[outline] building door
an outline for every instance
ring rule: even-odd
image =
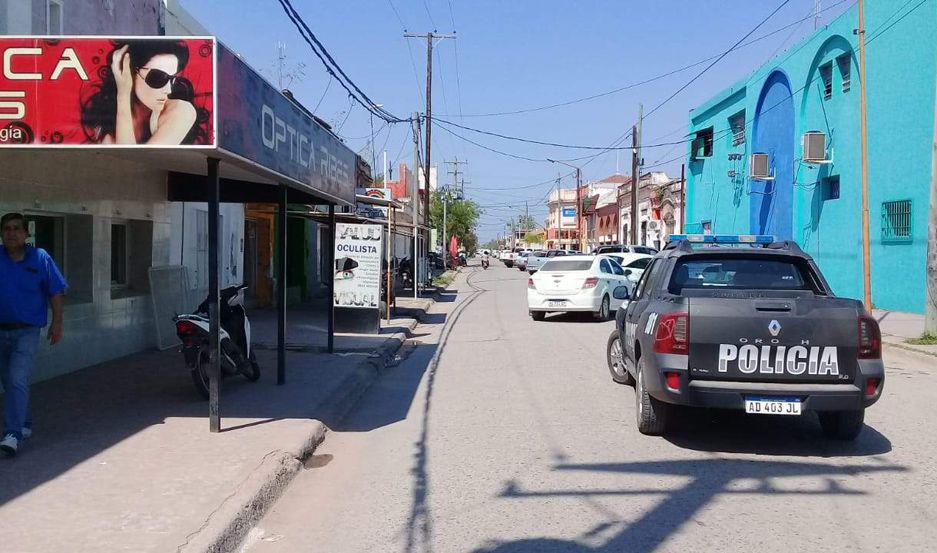
[[[248,306],[253,306],[257,300],[258,268],[257,229],[257,221],[250,219],[245,219],[245,240],[243,265],[244,273],[244,283],[247,287],[245,293]]]

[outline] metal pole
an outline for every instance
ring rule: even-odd
[[[443,210],[442,247],[442,251],[444,262],[444,270],[449,268],[448,248],[447,217],[447,213],[448,195],[444,193],[441,197],[443,205]]]
[[[329,269],[328,288],[329,286],[329,303],[327,333],[327,345],[329,354],[334,352],[334,328],[335,306],[334,284],[335,268],[335,260],[334,253],[336,233],[335,204],[329,204],[328,210],[330,230],[328,235],[329,239],[328,249]]]
[[[866,88],[867,75],[866,70],[864,12],[864,0],[858,0],[858,23],[860,74],[860,118],[862,210],[861,216],[862,234],[863,275],[864,301],[865,308],[871,312],[873,307],[871,285],[871,264],[870,241],[867,157],[868,151],[867,129]]]
[[[576,209],[577,219],[577,232],[579,239],[579,251],[585,253],[585,243],[582,228],[582,210],[581,187],[581,171],[579,167],[576,167],[577,191],[577,205]]]
[[[432,113],[432,55],[434,34],[430,31],[427,35],[427,59],[426,82],[426,117],[425,140],[425,166],[424,171],[425,195],[423,199],[424,207],[424,215],[426,219],[426,233],[425,244],[429,243],[430,199],[431,165],[431,135]]]
[[[278,255],[276,271],[277,299],[277,386],[285,383],[286,352],[285,347],[286,307],[287,288],[286,283],[287,263],[286,259],[287,221],[287,204],[288,186],[281,183],[278,201],[277,234],[277,251]]]
[[[210,432],[215,433],[220,432],[220,381],[221,377],[220,354],[220,307],[219,284],[219,204],[220,200],[219,177],[219,168],[220,160],[215,158],[208,158],[208,174],[207,178],[209,191],[208,213],[209,271],[208,281],[209,291],[209,317],[210,321],[209,336],[209,352],[210,356],[209,379],[209,414]]]
[[[413,297],[418,298],[418,288],[416,283],[418,240],[419,184],[420,161],[419,150],[419,114],[414,111],[412,124],[413,130],[414,152],[414,181],[411,190],[412,216],[413,244],[411,256],[411,277],[413,289]]]
[[[390,217],[388,221],[388,234],[387,243],[385,244],[387,265],[386,284],[386,319],[389,324],[391,317],[391,308],[392,288],[393,284],[392,277],[392,249],[395,242],[394,224],[395,216],[395,209],[391,206],[389,209]]]
[[[637,208],[637,199],[639,175],[637,133],[637,126],[635,125],[632,130],[633,146],[632,171],[631,194],[631,244],[635,245],[639,244],[638,240],[637,221],[638,223]]]
[[[681,164],[681,196],[680,219],[680,233],[685,233],[686,195],[685,164]]]

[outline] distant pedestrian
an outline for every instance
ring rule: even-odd
[[[25,217],[18,213],[9,213],[0,218],[3,246],[0,250],[0,378],[5,392],[4,403],[4,426],[3,437],[0,441],[0,454],[14,456],[23,440],[31,436],[31,424],[28,414],[29,387],[32,369],[40,338],[41,329],[47,325],[49,304],[52,308],[52,321],[47,334],[50,344],[56,344],[62,337],[63,315],[62,300],[67,284],[53,260],[45,250],[27,244],[28,232]]]

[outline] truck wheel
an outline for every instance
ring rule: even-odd
[[[644,358],[640,358],[636,369],[637,379],[635,390],[637,427],[640,433],[647,435],[661,435],[666,431],[667,421],[670,409],[670,405],[656,399],[648,394],[644,381],[645,363]]]
[[[595,319],[599,321],[605,321],[609,320],[610,316],[610,300],[608,295],[603,296],[599,311],[594,313]]]
[[[607,344],[607,361],[613,382],[630,386],[634,386],[635,382],[633,378],[627,370],[624,360],[623,351],[618,330],[616,328],[609,337]]]
[[[543,321],[545,318],[546,313],[542,311],[529,311],[531,318],[535,321]]]
[[[861,431],[864,425],[864,409],[858,409],[860,410],[822,412],[818,412],[818,417],[824,434],[827,438],[850,441],[855,439]]]

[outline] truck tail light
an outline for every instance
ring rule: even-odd
[[[596,287],[599,281],[598,277],[589,277],[585,279],[585,280],[582,286],[583,289],[587,289]]]
[[[874,396],[878,389],[880,381],[878,378],[869,378],[866,382],[865,396]]]
[[[688,355],[689,319],[688,313],[684,312],[661,314],[658,324],[653,349],[655,353],[662,353]]]
[[[858,359],[881,359],[881,334],[879,326],[875,319],[867,315],[863,314],[858,318]]]
[[[680,377],[679,373],[675,372],[665,372],[665,376],[666,384],[669,389],[673,391],[679,391],[680,387]]]

